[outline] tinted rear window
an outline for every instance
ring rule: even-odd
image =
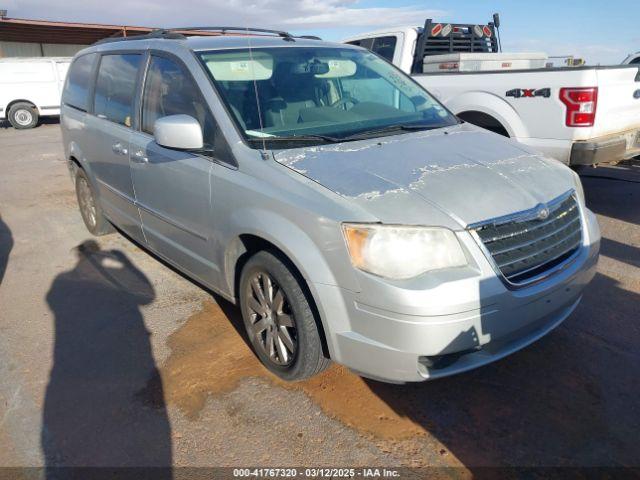
[[[96,54],[88,54],[77,58],[71,65],[67,78],[67,82],[62,101],[65,104],[79,109],[84,111],[88,110],[89,101],[88,97],[92,76],[93,69],[96,59]]]
[[[131,126],[138,71],[142,60],[142,54],[111,54],[102,56],[100,63],[95,89],[94,112],[97,116],[128,127]]]
[[[393,60],[397,39],[395,36],[388,36],[386,37],[379,37],[374,40],[371,50],[385,59],[390,62]]]

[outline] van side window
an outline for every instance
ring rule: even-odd
[[[370,49],[375,53],[386,59],[387,61],[392,62],[397,42],[397,36],[387,36],[385,37],[381,37],[375,38],[372,46]]]
[[[88,54],[79,57],[71,64],[67,78],[67,84],[63,95],[62,102],[67,105],[83,111],[88,111],[89,101],[88,95],[92,78],[93,69],[97,55],[95,54]]]
[[[152,56],[146,77],[142,103],[142,131],[152,135],[155,121],[165,116],[181,114],[188,115],[198,120],[203,129],[204,148],[213,148],[215,129],[215,125],[213,117],[198,86],[187,71],[178,63],[168,58],[157,56]]]
[[[132,126],[133,110],[133,105],[135,97],[137,74],[143,58],[141,54],[108,54],[101,57],[95,91],[94,112],[97,116],[128,127]]]

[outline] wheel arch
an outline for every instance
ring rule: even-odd
[[[11,101],[6,105],[5,110],[7,118],[10,110],[15,104],[20,103],[27,103],[33,106],[36,110],[39,116],[40,114],[40,110],[36,103],[30,100],[26,99],[16,99]]]
[[[525,137],[529,136],[528,129],[515,108],[506,100],[492,93],[475,91],[477,92],[467,92],[448,101],[446,106],[458,116],[472,112],[476,112],[491,119],[502,127],[511,138]]]
[[[240,279],[242,270],[249,259],[262,250],[271,252],[288,266],[298,281],[306,297],[313,312],[321,339],[323,352],[327,359],[331,357],[330,349],[328,345],[324,319],[319,307],[319,303],[313,291],[312,285],[290,252],[288,253],[274,242],[254,233],[244,233],[237,236],[227,252],[228,265],[227,272],[227,280],[231,287],[232,297],[238,300]]]

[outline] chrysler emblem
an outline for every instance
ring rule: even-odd
[[[539,209],[537,213],[537,219],[540,220],[546,220],[549,216],[549,209],[545,207],[543,207]]]

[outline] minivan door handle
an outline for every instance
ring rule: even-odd
[[[133,162],[138,163],[148,163],[148,157],[146,157],[144,151],[142,150],[136,150],[133,154],[131,158]]]

